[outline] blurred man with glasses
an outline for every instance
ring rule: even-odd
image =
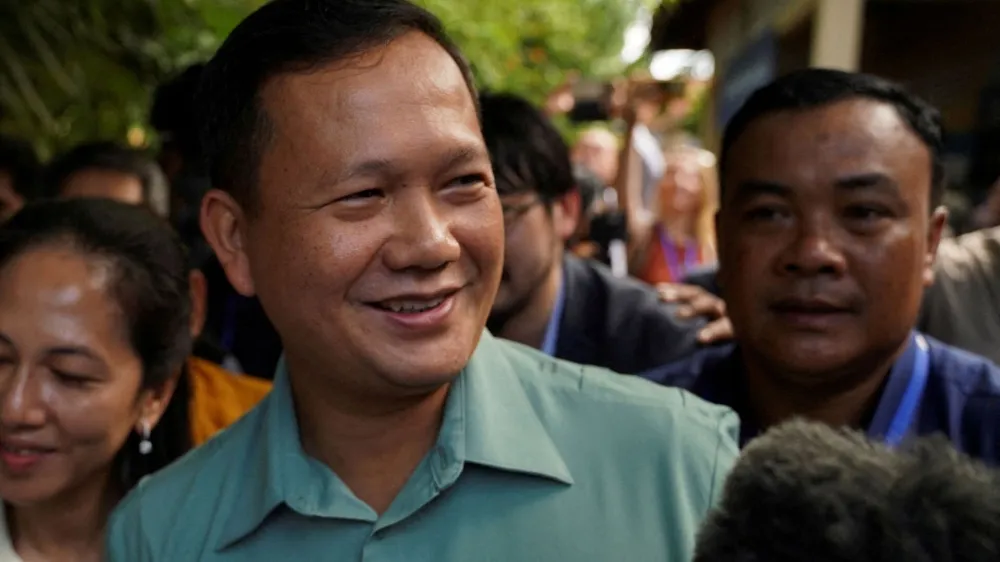
[[[566,242],[575,234],[581,216],[581,197],[575,181],[569,151],[559,132],[543,113],[524,100],[511,95],[485,94],[480,96],[485,139],[490,153],[503,209],[506,239],[504,263],[500,287],[487,325],[495,335],[534,347],[552,356],[579,363],[602,366],[621,373],[636,373],[663,362],[688,356],[698,347],[697,334],[703,322],[676,320],[672,306],[660,302],[654,290],[634,280],[615,277],[604,265],[575,257],[566,251]]]

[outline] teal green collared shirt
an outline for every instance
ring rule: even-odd
[[[287,375],[280,366],[271,395],[239,422],[172,466],[140,484],[117,509],[109,524],[107,559],[112,562],[282,561],[519,562],[687,562],[692,556],[696,529],[721,492],[722,484],[737,455],[738,420],[730,410],[709,404],[681,390],[660,387],[641,379],[556,360],[534,350],[484,334],[472,359],[450,388],[438,441],[382,516],[358,499],[331,470],[302,451]]]

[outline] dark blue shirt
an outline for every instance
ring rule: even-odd
[[[929,347],[929,375],[907,435],[945,434],[957,449],[993,465],[1000,465],[1000,369],[987,359],[962,351],[926,337]],[[759,425],[753,417],[747,404],[741,357],[737,345],[703,349],[686,359],[640,374],[644,378],[663,385],[684,388],[709,401],[733,408],[741,418],[741,445],[758,435]],[[881,395],[867,428],[868,435],[876,439],[884,438],[910,383],[918,350],[914,333],[907,348],[894,365],[881,391]]]

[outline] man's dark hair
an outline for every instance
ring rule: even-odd
[[[166,217],[169,213],[169,189],[164,174],[155,161],[140,151],[124,147],[112,142],[96,142],[77,146],[56,159],[49,167],[47,186],[50,196],[57,198],[65,187],[66,182],[74,173],[91,169],[108,170],[137,177],[142,185],[144,204],[159,216]]]
[[[491,94],[485,93],[480,96],[483,133],[495,173],[497,189],[501,195],[529,191],[538,193],[542,200],[548,203],[574,189],[576,183],[567,145],[559,132],[548,118],[527,100],[511,94]]]
[[[10,176],[13,190],[27,202],[36,199],[41,195],[42,175],[43,169],[37,158],[36,154],[29,144],[20,140],[0,135],[0,171],[7,172]]]
[[[274,0],[250,15],[235,28],[203,71],[198,104],[202,112],[202,144],[214,186],[227,191],[245,207],[253,208],[261,154],[269,141],[270,123],[261,103],[261,89],[270,78],[285,73],[307,72],[323,65],[356,57],[385,45],[410,32],[419,32],[429,37],[445,49],[461,70],[474,101],[476,97],[470,67],[444,30],[440,21],[428,11],[406,0]]]
[[[724,180],[730,149],[753,122],[765,116],[782,111],[810,109],[849,99],[869,99],[892,105],[909,127],[922,141],[930,151],[932,162],[931,209],[936,208],[942,200],[945,182],[943,160],[943,130],[939,111],[898,84],[872,75],[827,69],[810,68],[788,74],[754,92],[733,117],[725,129],[719,162],[720,175]]]
[[[181,373],[175,392],[160,421],[152,430],[149,438],[154,446],[150,455],[139,454],[139,434],[132,433],[118,455],[113,476],[122,493],[127,491],[143,477],[173,462],[191,447],[188,416],[189,383],[183,370],[191,349],[190,315],[191,299],[185,251],[177,235],[165,221],[144,208],[104,199],[41,200],[27,205],[0,228],[0,270],[32,250],[51,246],[68,249],[85,258],[108,266],[114,282],[109,284],[109,295],[123,321],[131,348],[142,364],[141,389],[159,389],[173,377]]]

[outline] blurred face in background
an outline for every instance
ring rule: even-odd
[[[934,257],[944,223],[944,212],[929,209],[932,176],[930,151],[891,105],[867,99],[850,99],[810,109],[772,113],[754,120],[736,141],[727,157],[723,204],[718,216],[720,282],[736,335],[745,351],[772,368],[770,372],[800,385],[838,384],[846,374],[866,373],[901,349],[916,321],[924,289],[931,283]]]
[[[579,214],[579,196],[575,191],[556,199],[550,205],[544,202],[534,190],[501,195],[501,201],[503,206],[505,230],[505,245],[503,273],[491,316],[491,331],[499,329],[492,322],[511,317],[533,304],[535,293],[545,287],[551,276],[562,259],[566,241],[575,231]]]
[[[609,131],[604,129],[590,129],[581,134],[572,151],[573,162],[584,166],[598,177],[608,186],[614,185],[618,168],[619,150],[617,137]]]
[[[46,502],[71,494],[87,485],[106,486],[115,457],[142,419],[155,426],[167,401],[149,401],[140,390],[143,364],[131,346],[127,323],[111,293],[114,281],[109,265],[100,259],[85,255],[68,246],[44,246],[24,252],[0,270],[0,499],[16,508]]]
[[[137,205],[144,203],[144,191],[141,179],[138,176],[114,170],[95,168],[89,168],[78,171],[67,177],[60,187],[60,196],[64,198],[104,198]]]
[[[661,220],[668,221],[672,218],[683,217],[692,220],[699,214],[705,202],[706,197],[703,172],[701,165],[695,156],[686,154],[679,154],[675,155],[667,154],[667,166],[659,185],[659,203]]]

